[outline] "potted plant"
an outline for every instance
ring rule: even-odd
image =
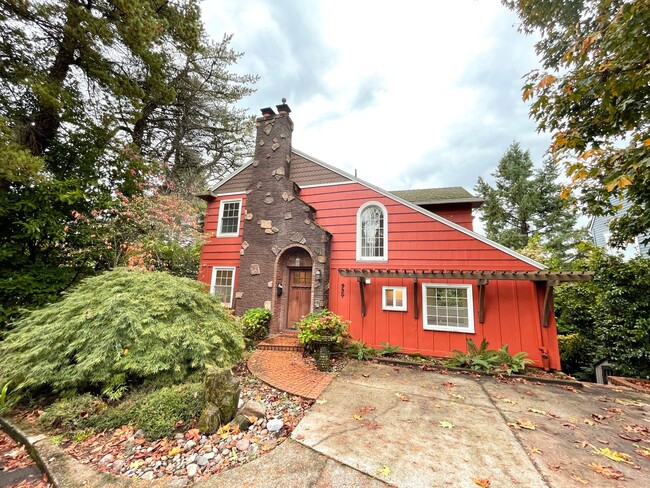
[[[299,322],[296,325],[299,331],[298,338],[300,343],[304,346],[307,351],[316,353],[317,367],[320,371],[330,371],[330,366],[329,361],[332,349],[338,346],[343,346],[345,342],[351,336],[347,331],[349,325],[349,321],[344,321],[341,317],[328,310],[323,310],[318,312],[314,312],[305,317]]]

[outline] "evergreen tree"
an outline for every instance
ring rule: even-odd
[[[162,191],[187,195],[241,163],[250,136],[251,120],[233,104],[249,93],[255,77],[234,75],[229,70],[241,55],[229,48],[230,37],[216,43],[209,40],[200,21],[198,0],[161,1],[157,0],[0,0],[0,156],[8,163],[0,171],[0,327],[22,307],[37,306],[54,299],[84,275],[103,265],[98,258],[104,242],[97,239],[96,219],[111,219],[122,197],[141,197],[152,182],[164,182]]]
[[[518,142],[513,142],[501,159],[496,170],[492,175],[496,179],[494,188],[480,177],[475,189],[486,200],[480,211],[489,238],[514,249],[521,249],[527,246],[532,238],[538,235],[542,245],[549,250],[558,263],[566,262],[566,252],[578,238],[580,233],[575,230],[577,217],[570,207],[570,201],[561,198],[557,169],[551,161],[546,161],[541,168],[535,169],[528,150],[523,151]]]

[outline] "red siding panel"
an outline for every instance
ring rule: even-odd
[[[453,349],[466,350],[466,339],[470,338],[478,345],[484,337],[494,349],[508,343],[511,354],[525,350],[538,367],[543,365],[541,347],[548,347],[552,368],[559,368],[555,324],[541,330],[539,293],[534,283],[525,281],[492,281],[486,287],[484,324],[478,322],[478,288],[475,282],[436,280],[440,283],[464,283],[473,285],[474,316],[475,330],[474,334],[424,330],[422,312],[422,279],[418,284],[418,319],[414,318],[413,280],[404,279],[373,278],[365,288],[366,316],[361,318],[360,293],[356,279],[339,277],[338,270],[342,268],[479,270],[537,270],[533,266],[443,223],[437,221],[359,184],[302,189],[300,197],[316,209],[316,221],[332,233],[330,309],[351,321],[350,331],[353,336],[378,349],[385,342],[401,346],[403,351],[448,357]],[[356,262],[356,216],[358,208],[367,201],[378,201],[386,207],[388,214],[388,262]],[[381,295],[383,286],[406,286],[408,297],[408,310],[404,312],[382,310]],[[471,230],[471,211],[462,218],[457,214],[458,223]],[[340,285],[345,284],[345,296],[340,296]]]

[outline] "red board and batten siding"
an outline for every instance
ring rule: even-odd
[[[478,289],[475,281],[447,280],[418,280],[418,319],[414,318],[413,279],[372,278],[370,284],[365,286],[366,316],[361,316],[359,285],[355,278],[344,278],[339,275],[338,270],[348,268],[442,270],[470,270],[525,271],[537,268],[454,228],[435,220],[360,184],[356,184],[306,188],[301,191],[300,198],[316,208],[315,220],[333,235],[331,244],[330,309],[351,321],[350,331],[353,336],[372,346],[381,347],[381,342],[401,346],[404,352],[417,352],[427,355],[448,356],[453,349],[466,350],[466,338],[472,338],[477,345],[486,337],[492,349],[508,343],[511,354],[524,350],[537,366],[543,366],[541,347],[547,347],[550,358],[550,368],[560,369],[555,323],[552,317],[548,328],[541,327],[540,312],[544,292],[530,281],[491,281],[485,288],[485,323],[478,322]],[[424,330],[422,314],[422,282],[473,284],[475,334]],[[356,214],[359,207],[369,201],[378,201],[386,207],[388,215],[388,262],[356,262]],[[408,310],[404,311],[382,311],[381,295],[382,285],[407,287]]]
[[[246,200],[245,192],[240,194],[224,196],[212,201],[208,202],[204,227],[204,233],[206,237],[206,241],[201,250],[199,275],[198,279],[206,284],[210,285],[212,274],[212,269],[214,266],[225,267],[236,267],[234,290],[237,290],[237,283],[239,274],[240,260],[240,251],[243,238],[243,218]],[[242,198],[239,232],[237,237],[216,237],[220,207],[220,202],[224,200],[234,200]]]

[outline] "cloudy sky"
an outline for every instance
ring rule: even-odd
[[[202,5],[205,27],[214,39],[221,39],[224,33],[234,34],[232,46],[245,54],[235,71],[260,75],[256,93],[242,101],[252,114],[260,115],[259,108],[278,105],[282,97],[287,97],[294,123],[293,146],[352,174],[356,170],[360,178],[389,190],[461,185],[471,190],[480,176],[488,178],[510,143],[515,139],[530,151],[536,164],[540,163],[550,139],[547,135],[537,134],[521,96],[522,77],[538,65],[533,47],[534,39],[517,32],[517,18],[497,0],[456,0],[452,2],[329,0],[205,0]]]

